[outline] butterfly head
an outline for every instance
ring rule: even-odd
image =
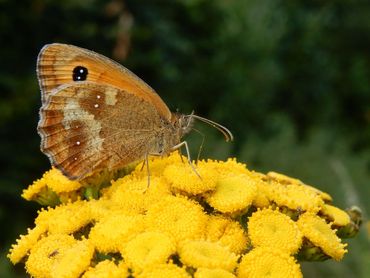
[[[198,120],[210,125],[218,130],[225,136],[225,140],[228,141],[233,141],[233,136],[231,132],[225,127],[220,124],[217,123],[208,119],[204,118],[194,114],[194,112],[190,113],[192,114],[186,115],[178,113],[173,113],[172,118],[172,122],[174,126],[178,131],[179,138],[182,138],[183,136],[191,131],[194,123],[194,120]]]
[[[192,117],[190,117],[194,114],[186,115],[178,113],[173,113],[172,116],[172,121],[173,125],[177,131],[178,133],[179,138],[181,138],[186,134],[190,132],[193,126],[194,118]]]

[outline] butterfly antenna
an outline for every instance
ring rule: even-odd
[[[194,114],[190,114],[189,117],[192,117],[199,120],[212,126],[218,130],[224,135],[227,142],[229,141],[233,141],[233,136],[231,132],[225,127],[220,124],[217,123],[208,119],[204,118]]]
[[[205,135],[200,131],[198,129],[192,128],[192,130],[193,130],[202,136],[202,141],[198,151],[196,162],[200,159],[200,155],[203,149],[204,144],[205,140]]]

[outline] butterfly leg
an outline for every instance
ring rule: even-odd
[[[147,188],[149,188],[150,182],[150,170],[149,165],[148,154],[145,154],[143,165],[144,167],[144,163],[146,164],[147,172],[147,180],[148,178]]]
[[[150,172],[149,161],[148,157],[149,155],[156,156],[163,156],[160,154],[152,153],[148,154],[149,153],[145,154],[143,163],[141,168],[141,172],[143,170],[144,166],[145,165],[146,165],[148,180],[148,188],[150,184],[150,178],[151,174]]]
[[[196,175],[201,179],[202,179],[201,177],[195,168],[192,162],[191,161],[189,149],[188,145],[186,141],[184,141],[178,144],[173,147],[172,146],[172,151],[179,149],[183,146],[185,146],[186,153],[187,155],[187,159],[189,164]]]

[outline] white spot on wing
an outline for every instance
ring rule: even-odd
[[[71,129],[72,128],[71,124],[75,121],[83,122],[85,127],[88,132],[84,134],[86,137],[86,142],[91,146],[83,150],[87,152],[86,156],[87,155],[92,154],[102,151],[103,147],[103,140],[100,136],[100,132],[102,128],[101,123],[94,119],[94,115],[84,110],[80,107],[78,102],[74,99],[69,99],[66,104],[64,110],[64,118],[62,122],[63,126],[67,129]],[[75,144],[79,145],[82,143],[78,140]]]
[[[116,94],[117,96],[117,89],[111,88],[110,88],[105,91],[105,103],[108,105],[115,105],[117,101]]]

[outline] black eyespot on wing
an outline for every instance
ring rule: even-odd
[[[85,67],[81,66],[77,66],[73,69],[73,73],[72,75],[73,81],[85,81],[87,78],[88,73],[88,69]]]

